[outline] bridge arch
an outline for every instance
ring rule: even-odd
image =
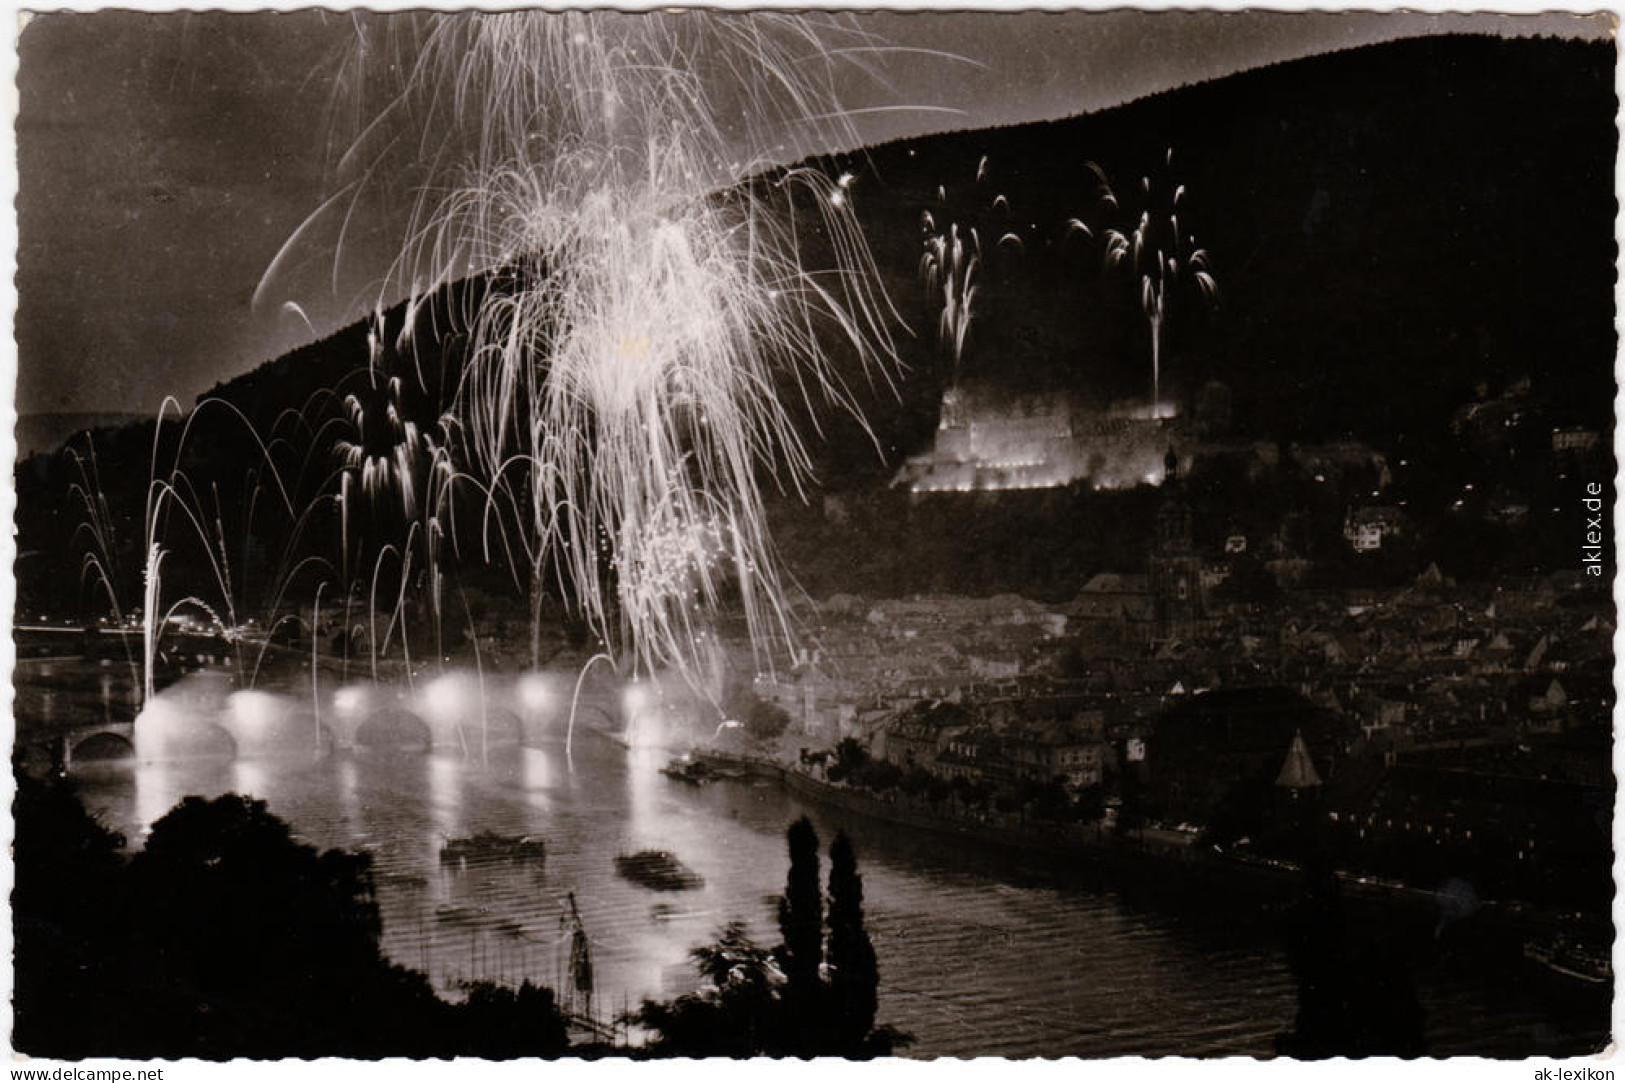
[[[463,736],[469,747],[477,749],[485,745],[491,748],[520,746],[524,743],[524,726],[516,712],[503,708],[490,708],[482,719],[478,714],[463,719],[461,728]]]
[[[357,747],[379,749],[405,749],[428,752],[434,747],[433,734],[428,724],[415,713],[400,707],[387,707],[371,713],[357,728],[354,739]]]
[[[225,728],[217,724],[194,721],[188,725],[145,732],[138,725],[134,739],[135,754],[139,759],[165,761],[170,760],[211,759],[234,760],[238,755],[238,746],[235,737]]]
[[[313,711],[296,707],[283,706],[258,718],[228,717],[223,724],[236,740],[239,758],[248,759],[278,758],[293,755],[302,756],[329,750],[332,746],[332,733],[326,725],[319,725]]]
[[[129,738],[117,732],[103,731],[89,735],[73,744],[70,753],[72,761],[77,763],[133,760],[135,756],[135,746]]]

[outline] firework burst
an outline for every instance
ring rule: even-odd
[[[1149,176],[1141,179],[1141,190],[1148,204],[1131,234],[1109,229],[1105,236],[1107,268],[1127,266],[1138,281],[1141,307],[1150,329],[1152,372],[1152,411],[1160,406],[1160,376],[1163,335],[1169,312],[1169,303],[1178,285],[1187,280],[1195,286],[1202,301],[1208,305],[1217,301],[1217,286],[1206,250],[1196,247],[1194,236],[1182,229],[1179,217],[1186,186],[1169,184],[1173,190],[1165,211],[1154,214],[1149,205],[1153,199],[1153,186]],[[1165,165],[1171,170],[1173,153],[1170,148],[1165,155]]]
[[[828,141],[845,125],[834,91],[841,68],[874,44],[841,16],[572,12],[440,17],[429,21],[393,111],[412,117],[431,176],[391,279],[432,290],[474,271],[503,270],[471,319],[472,357],[456,399],[466,466],[515,517],[532,568],[549,567],[601,637],[645,666],[691,666],[693,628],[728,597],[741,603],[756,642],[790,630],[764,521],[760,477],[769,469],[779,486],[800,492],[811,465],[780,389],[793,385],[807,404],[853,405],[844,378],[826,358],[830,339],[844,340],[869,376],[888,372],[890,311],[852,212],[851,175],[832,180],[813,169],[774,169],[747,181],[793,147]],[[362,181],[379,159],[377,125],[346,156]],[[818,273],[799,247],[809,225],[822,237]]]
[[[348,394],[343,402],[352,432],[334,443],[344,470],[350,474],[363,496],[373,505],[398,505],[401,517],[408,523],[417,518],[423,463],[434,453],[434,444],[407,415],[401,401],[401,378],[392,376],[387,382]]]
[[[919,264],[919,274],[928,298],[939,306],[938,322],[938,341],[951,360],[953,382],[957,383],[972,324],[976,315],[979,271],[981,263],[980,235],[975,226],[962,231],[957,222],[948,221],[945,228],[938,228],[936,217],[928,210],[921,215],[924,249]]]
[[[941,253],[939,267],[933,276],[941,280],[942,308],[939,318],[939,339],[952,358],[954,375],[957,380],[976,307],[978,269],[980,265],[980,236],[974,227],[962,234],[955,222],[940,245],[934,248]]]

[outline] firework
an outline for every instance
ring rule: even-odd
[[[325,490],[333,478],[312,472],[327,425],[310,423],[331,393],[324,392],[280,416],[264,436],[236,406],[215,397],[203,399],[187,414],[171,396],[163,400],[155,423],[146,484],[139,563],[142,597],[136,610],[126,609],[113,516],[102,488],[95,443],[86,437],[83,453],[68,449],[78,477],[68,491],[83,513],[73,541],[81,551],[81,582],[104,597],[117,627],[126,624],[126,613],[140,616],[141,658],[127,654],[143,706],[156,695],[156,669],[166,631],[174,624],[199,620],[228,644],[240,685],[253,686],[274,635],[283,624],[300,622],[299,615],[283,609],[288,594],[301,584],[325,584],[334,569],[325,556],[304,551],[307,528],[333,500]],[[211,441],[239,439],[251,451],[245,471],[236,484],[190,443],[205,431]],[[248,612],[250,626],[263,619],[261,636],[243,635]]]
[[[70,445],[66,451],[79,477],[69,487],[70,499],[76,500],[83,509],[83,516],[74,533],[74,545],[83,545],[80,571],[81,593],[88,586],[100,592],[106,600],[116,628],[122,629],[127,621],[120,601],[118,549],[115,519],[109,507],[101,482],[94,440],[87,434],[84,439],[85,455]],[[141,671],[124,636],[120,635],[134,684],[145,687],[141,680]]]
[[[956,223],[951,225],[943,250],[944,255],[941,272],[942,308],[939,319],[939,339],[949,352],[953,362],[953,370],[957,380],[974,314],[977,291],[976,279],[980,261],[980,239],[977,229],[971,228],[962,236]]]
[[[160,638],[171,617],[188,607],[201,613],[222,637],[233,645],[239,680],[246,678],[240,648],[238,598],[246,584],[239,583],[232,570],[229,542],[234,536],[247,546],[255,535],[255,520],[262,493],[269,493],[273,507],[290,523],[299,518],[269,445],[237,407],[217,398],[202,399],[181,424],[174,446],[174,455],[166,471],[159,470],[159,453],[165,419],[171,406],[180,414],[179,403],[167,396],[161,405],[155,429],[144,519],[146,560],[143,568],[144,602],[142,611],[144,660],[143,700],[155,696],[154,672]],[[219,487],[211,486],[207,500],[180,465],[188,438],[199,417],[222,410],[243,429],[259,453],[244,480],[242,528],[228,535]],[[192,594],[163,607],[162,568],[170,553],[170,519],[177,518],[183,523],[182,536],[191,549],[202,554],[217,603]],[[286,585],[286,576],[275,593],[278,600]]]
[[[426,163],[417,213],[390,280],[430,292],[474,271],[501,268],[501,280],[470,314],[472,352],[455,401],[467,471],[480,477],[505,550],[529,566],[533,598],[548,568],[603,641],[631,654],[636,667],[690,666],[694,628],[729,597],[741,603],[755,642],[789,629],[765,524],[759,476],[766,465],[783,488],[801,492],[811,464],[779,389],[794,385],[809,409],[822,402],[853,408],[848,385],[825,357],[830,335],[850,343],[869,376],[889,370],[889,310],[852,211],[852,173],[833,180],[813,169],[762,169],[794,147],[832,141],[845,122],[834,92],[841,68],[875,44],[840,16],[762,14],[567,12],[438,17],[427,21],[391,113],[425,133],[415,156]],[[383,123],[368,129],[346,157],[360,185],[388,152]],[[823,271],[811,272],[799,241],[809,214],[824,240]]]
[[[400,377],[394,377],[387,382],[382,400],[369,409],[360,393],[351,393],[344,401],[355,433],[354,439],[340,439],[336,445],[345,467],[357,477],[362,495],[375,505],[389,501],[398,501],[402,518],[409,522],[417,517],[419,465],[428,448],[427,438],[410,419],[406,418],[400,403]]]
[[[1194,236],[1182,231],[1179,219],[1180,204],[1185,194],[1184,184],[1173,187],[1167,210],[1155,216],[1149,207],[1141,213],[1137,226],[1129,235],[1113,229],[1105,234],[1107,267],[1127,266],[1138,281],[1141,307],[1150,328],[1152,375],[1152,412],[1160,406],[1161,346],[1171,298],[1179,283],[1187,279],[1196,286],[1203,302],[1210,304],[1217,300],[1217,284],[1211,273],[1207,251],[1196,247]],[[1149,205],[1154,194],[1150,177],[1142,177],[1141,190]],[[1171,169],[1172,149],[1165,154],[1165,164]]]
[[[970,331],[977,312],[978,279],[982,256],[979,230],[973,226],[963,230],[957,221],[948,221],[945,228],[938,228],[936,216],[928,209],[921,214],[924,251],[920,259],[919,273],[929,298],[938,304],[938,341],[951,360],[952,381],[957,384]],[[977,182],[986,179],[989,158],[982,156],[977,169]],[[1012,238],[1019,249],[1020,237],[1010,232],[996,243],[1003,244]],[[1002,205],[1008,212],[1008,200],[1001,194],[995,198],[995,207]],[[945,201],[946,189],[938,185],[939,202]]]

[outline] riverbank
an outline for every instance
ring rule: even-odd
[[[1304,890],[1303,868],[1288,861],[1196,844],[1196,835],[1153,828],[1120,833],[1103,824],[1051,824],[1035,820],[996,822],[933,809],[925,803],[831,783],[792,765],[758,757],[698,750],[694,758],[782,786],[787,792],[828,812],[846,813],[864,820],[956,839],[989,853],[1043,858],[1050,867],[1119,889],[1219,890],[1249,894],[1274,907],[1288,907]],[[1475,929],[1509,951],[1520,952],[1526,942],[1550,935],[1566,916],[1512,901],[1474,899],[1467,903],[1456,893],[1337,870],[1344,901],[1361,910],[1407,916],[1436,930],[1451,925]]]
[[[710,751],[695,751],[694,758],[711,766],[779,784],[792,794],[830,811],[844,812],[893,825],[953,837],[970,843],[1059,859],[1070,864],[1089,862],[1117,864],[1171,863],[1195,869],[1218,865],[1233,866],[1237,871],[1297,885],[1301,871],[1285,862],[1223,858],[1218,852],[1195,845],[1193,835],[1150,828],[1120,834],[1101,822],[1082,824],[1054,824],[996,813],[973,817],[936,810],[927,805],[829,782],[789,765],[762,758]],[[1432,894],[1404,889],[1420,896]]]

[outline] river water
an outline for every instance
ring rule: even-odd
[[[592,947],[595,981],[591,1012],[605,1019],[648,997],[671,997],[696,986],[688,953],[732,920],[743,921],[764,946],[777,942],[774,902],[787,873],[784,830],[798,815],[809,815],[826,845],[841,828],[853,838],[865,884],[865,913],[881,970],[880,1019],[913,1035],[912,1056],[1268,1056],[1295,1013],[1295,986],[1283,953],[1281,902],[1208,891],[1198,898],[1088,878],[1047,858],[1026,858],[805,803],[771,783],[727,780],[698,789],[660,775],[670,751],[626,746],[584,729],[567,757],[562,742],[464,753],[374,749],[247,758],[177,758],[159,762],[76,764],[75,773],[85,804],[138,845],[147,827],[185,795],[236,792],[261,798],[312,845],[367,850],[374,855],[385,952],[453,996],[467,979],[524,980],[567,990],[567,900],[573,893]],[[1515,954],[1490,960],[1423,951],[1412,969],[1432,1055],[1574,1055],[1598,1049],[1608,1038],[1608,997],[1551,987]],[[465,869],[440,862],[443,841],[483,831],[542,836],[548,849],[545,863],[478,863]],[[625,880],[615,871],[615,856],[647,848],[670,850],[705,880],[698,890],[664,894]]]

